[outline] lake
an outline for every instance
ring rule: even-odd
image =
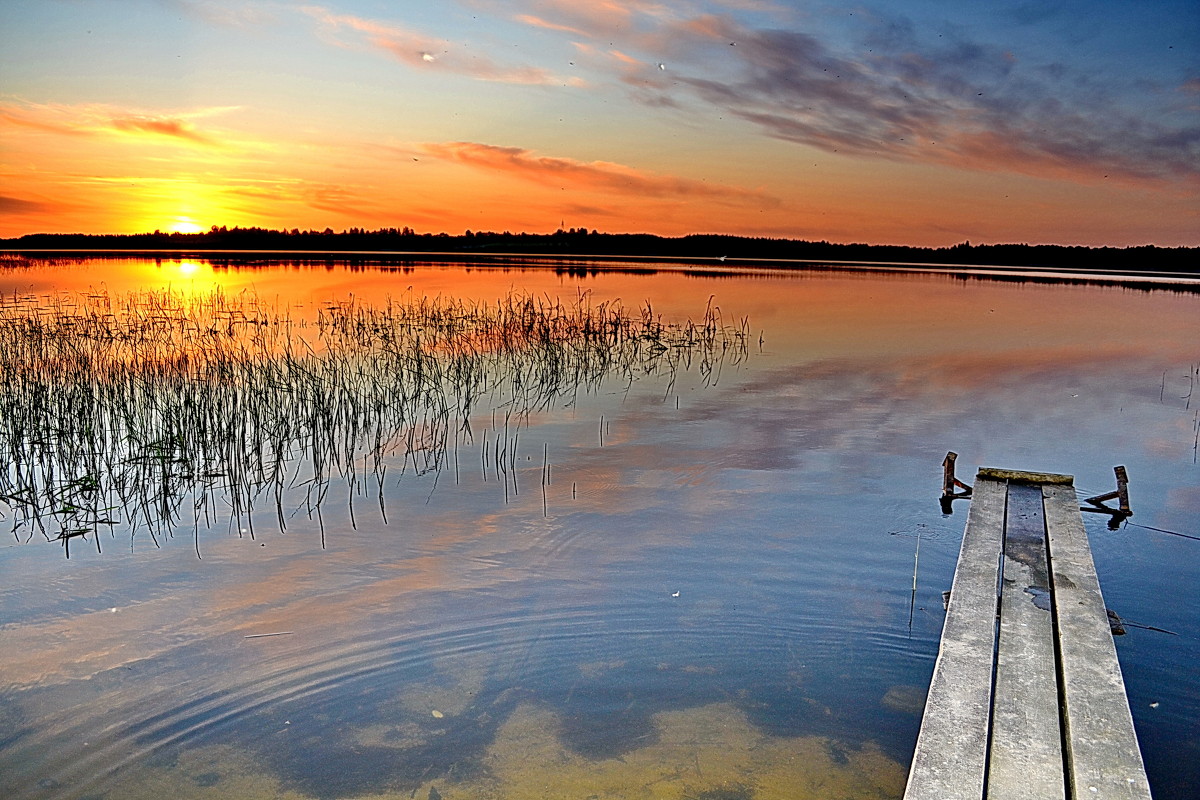
[[[1107,605],[1135,625],[1115,640],[1152,788],[1158,797],[1192,797],[1200,783],[1200,592],[1200,283],[1064,280],[1019,273],[777,269],[564,260],[388,261],[367,257],[225,259],[161,257],[23,259],[0,259],[1,414],[7,472],[0,496],[0,787],[6,798],[406,798],[653,797],[707,800],[900,797],[916,738],[968,505],[939,509],[943,457],[955,450],[964,481],[981,465],[1073,474],[1081,498],[1114,490],[1113,466],[1127,466],[1134,517],[1113,529],[1104,514],[1083,515]]]

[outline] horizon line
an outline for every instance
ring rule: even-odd
[[[559,228],[552,232],[505,231],[465,229],[462,233],[440,232],[420,232],[408,226],[399,227],[393,226],[371,229],[350,227],[335,232],[330,226],[324,229],[274,228],[212,225],[208,230],[192,231],[163,231],[159,229],[131,233],[31,232],[12,237],[0,237],[0,243],[8,244],[34,238],[142,239],[151,237],[178,240],[203,239],[214,235],[245,234],[281,237],[380,237],[474,239],[481,238],[552,238],[565,236],[584,237],[642,238],[670,242],[681,242],[689,239],[712,238],[736,241],[820,246],[838,248],[886,248],[933,252],[982,248],[1055,248],[1090,251],[1155,249],[1169,251],[1198,250],[1200,245],[1160,245],[1152,243],[1119,245],[1090,245],[1049,242],[972,242],[969,238],[953,244],[934,246],[861,241],[841,242],[828,240],[721,233],[691,233],[671,236],[646,232],[611,232],[585,228]]]

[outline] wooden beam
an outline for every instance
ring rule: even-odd
[[[1058,695],[1056,659],[1042,492],[1036,485],[1009,485],[1005,529],[1003,577],[1000,605],[1000,622],[986,797],[990,800],[1066,800]]]
[[[980,799],[983,795],[991,712],[992,681],[996,634],[997,590],[1005,505],[1005,485],[995,481],[977,481],[951,590],[950,601],[905,794],[905,798]]]
[[[1149,800],[1151,796],[1104,604],[1073,486],[1049,485],[1043,487],[1056,620],[1064,735],[1067,752],[1068,783],[1076,797]]]
[[[1051,473],[1043,473],[985,467],[981,467],[978,472],[978,478],[985,478],[997,481],[1006,481],[1010,483],[1027,484],[1073,485],[1073,476]]]

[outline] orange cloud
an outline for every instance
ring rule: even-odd
[[[609,50],[609,54],[614,58],[624,64],[635,66],[639,66],[643,63],[641,61],[618,50]]]
[[[349,186],[293,178],[276,180],[230,180],[222,190],[224,195],[234,198],[242,198],[254,201],[265,201],[269,204],[298,204],[322,211],[361,218],[365,215],[373,217],[375,212],[366,208],[371,203],[366,198]]]
[[[527,25],[556,31],[563,32],[582,37],[591,37],[586,31],[571,26],[553,23],[533,15],[521,14],[515,16],[514,19]]]
[[[673,15],[674,11],[657,0],[598,0],[594,2],[582,3],[571,0],[534,0],[525,4],[535,13],[528,16],[539,21],[538,27],[577,32],[593,39],[604,39],[631,33],[638,19],[657,19]],[[533,24],[530,20],[518,17],[520,21]]]
[[[23,112],[16,108],[0,106],[0,121],[9,125],[49,133],[68,135],[86,135],[89,131],[51,120],[41,119]]]
[[[225,113],[236,108],[207,108],[171,113],[146,113],[96,104],[74,106],[53,104],[0,105],[0,121],[11,126],[53,134],[79,136],[112,135],[163,138],[179,142],[207,147],[220,147],[220,141],[212,135],[200,132],[190,120]]]
[[[501,172],[542,184],[553,182],[578,190],[591,190],[633,195],[641,197],[704,198],[737,205],[755,204],[776,207],[781,201],[763,192],[674,176],[650,173],[612,162],[583,162],[571,159],[538,156],[525,149],[468,142],[425,143],[421,148],[428,154],[448,161],[495,172]]]
[[[679,28],[701,38],[723,40],[729,38],[730,23],[726,18],[709,14],[683,21]]]
[[[184,139],[195,143],[212,146],[219,144],[210,137],[200,133],[192,126],[185,121],[177,118],[127,117],[112,119],[112,125],[116,130],[128,133],[146,133]]]
[[[60,209],[58,205],[52,203],[9,196],[0,195],[0,216],[12,215],[13,216],[32,215],[52,213]]]

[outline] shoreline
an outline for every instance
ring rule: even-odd
[[[810,271],[885,272],[947,275],[978,279],[1046,281],[1128,286],[1135,288],[1162,286],[1187,287],[1200,292],[1200,274],[1154,270],[1136,271],[1096,268],[929,262],[768,258],[758,257],[566,253],[391,250],[268,250],[182,248],[145,249],[0,248],[0,257],[103,259],[107,258],[200,259],[215,262],[241,263],[252,269],[280,260],[321,263],[340,262],[363,264],[445,264],[464,261],[480,268],[492,267],[542,269],[581,267],[591,271],[617,269],[629,264],[639,272],[649,269],[674,268],[684,271],[735,275],[765,273],[786,273]]]

